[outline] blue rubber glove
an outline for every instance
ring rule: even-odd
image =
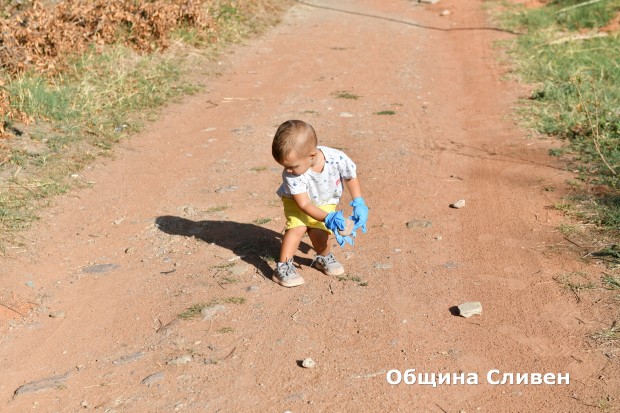
[[[342,211],[336,211],[328,214],[324,221],[327,228],[332,231],[335,237],[338,244],[342,247],[344,247],[346,243],[353,245],[353,239],[348,236],[344,237],[339,234],[338,230],[345,230],[345,220]]]
[[[353,213],[350,218],[355,222],[353,233],[355,236],[355,231],[359,228],[361,228],[363,233],[367,232],[366,224],[368,219],[368,214],[369,210],[364,201],[363,197],[356,197],[350,204],[353,208]]]

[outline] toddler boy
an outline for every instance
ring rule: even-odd
[[[328,242],[330,233],[334,234],[340,246],[346,243],[353,244],[353,238],[342,236],[337,231],[345,229],[345,220],[342,211],[335,211],[343,191],[343,180],[352,198],[353,214],[350,218],[355,222],[352,234],[360,227],[365,234],[368,214],[368,209],[364,202],[356,172],[356,165],[343,151],[318,145],[317,136],[312,126],[300,120],[290,120],[283,123],[277,130],[272,143],[272,155],[277,162],[284,167],[282,175],[284,181],[276,193],[282,198],[285,216],[287,220],[278,263],[275,270],[274,280],[284,287],[295,287],[304,283],[303,278],[297,273],[293,263],[293,257],[306,231],[317,254],[311,265],[328,275],[340,275],[344,273],[344,268],[335,258],[331,252]]]

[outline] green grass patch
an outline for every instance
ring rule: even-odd
[[[524,115],[528,125],[543,133],[563,139],[566,147],[551,150],[550,155],[563,157],[573,170],[578,170],[577,176],[579,180],[591,185],[605,185],[617,194],[620,189],[620,110],[620,67],[617,56],[620,49],[620,36],[615,32],[601,38],[599,29],[608,24],[620,11],[620,2],[616,0],[589,3],[579,0],[560,0],[549,2],[541,8],[529,9],[522,6],[502,4],[504,12],[499,16],[503,27],[522,33],[511,41],[504,43],[513,59],[516,74],[523,80],[534,85],[534,90],[529,99],[524,101],[520,113]],[[589,212],[583,218],[611,231],[617,230],[620,220],[619,195],[599,199],[588,203]]]
[[[253,221],[253,223],[257,225],[262,225],[270,222],[273,220],[270,218],[259,218]]]
[[[383,110],[385,111],[381,111],[374,113],[377,115],[396,115],[396,112],[391,110]]]
[[[246,299],[242,297],[230,297],[222,299],[215,299],[208,302],[194,304],[181,313],[178,317],[182,319],[190,319],[196,317],[200,315],[203,309],[212,307],[219,304],[226,303],[240,305],[245,303]]]
[[[331,94],[331,95],[336,98],[343,99],[358,100],[361,96],[352,93],[348,91],[336,91]]]
[[[607,329],[603,329],[592,336],[595,340],[602,342],[612,342],[620,340],[620,326],[615,326],[615,325]]]
[[[204,212],[211,213],[220,212],[225,210],[229,208],[229,206],[224,205],[221,205],[217,206],[210,207]]]
[[[603,286],[607,289],[614,290],[620,290],[620,277],[618,276],[611,275],[607,274],[605,274],[602,279]]]

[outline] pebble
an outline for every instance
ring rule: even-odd
[[[190,355],[184,355],[179,357],[178,357],[168,361],[166,364],[169,365],[177,365],[177,366],[186,364],[192,361],[192,356]]]
[[[121,365],[130,363],[138,360],[144,357],[145,353],[143,352],[138,352],[123,356],[118,359],[113,361],[113,364],[117,365]]]
[[[460,304],[458,307],[460,316],[467,318],[473,315],[480,315],[482,311],[482,306],[480,302],[467,302]]]
[[[452,208],[459,209],[464,207],[465,205],[465,200],[462,199],[450,204],[451,209]]]
[[[388,263],[375,263],[374,266],[375,269],[388,269],[392,268],[392,265]]]
[[[247,293],[248,292],[257,292],[259,291],[259,287],[255,285],[252,285],[246,288]]]
[[[412,220],[406,223],[406,227],[409,229],[420,229],[432,227],[432,223],[431,221],[421,220]]]
[[[447,16],[451,14],[450,10],[447,9],[443,10],[440,14],[440,16]]]
[[[354,116],[352,115],[354,114],[352,114],[348,112],[342,112],[338,115],[341,117],[349,118]]]
[[[302,362],[302,366],[305,368],[311,369],[316,367],[316,362],[310,358],[305,358]]]
[[[238,187],[236,186],[229,186],[225,187],[222,187],[215,190],[216,194],[217,193],[234,192],[238,190]]]
[[[83,268],[81,272],[88,273],[94,273],[98,274],[100,273],[104,273],[120,268],[120,265],[111,263],[107,263],[109,264],[99,264]]]
[[[240,263],[238,263],[233,266],[229,268],[228,267],[228,272],[229,272],[233,275],[239,276],[246,272],[248,268],[248,265]]]
[[[203,320],[209,320],[213,318],[219,312],[224,312],[226,309],[225,305],[217,304],[216,305],[209,307],[203,308],[201,311],[201,315],[203,316]]]
[[[61,311],[54,311],[49,314],[49,317],[54,318],[63,318],[65,317],[65,313]]]
[[[164,379],[166,373],[162,372],[157,372],[146,377],[142,380],[142,384],[143,384],[150,387],[151,386],[156,383]]]

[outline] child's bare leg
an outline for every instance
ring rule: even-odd
[[[307,229],[304,225],[287,230],[284,235],[280,252],[279,262],[283,263],[293,258],[298,248],[302,238]]]
[[[311,240],[313,246],[317,254],[323,256],[329,254],[330,248],[328,243],[329,237],[329,233],[323,230],[315,228],[307,228],[308,234]]]

